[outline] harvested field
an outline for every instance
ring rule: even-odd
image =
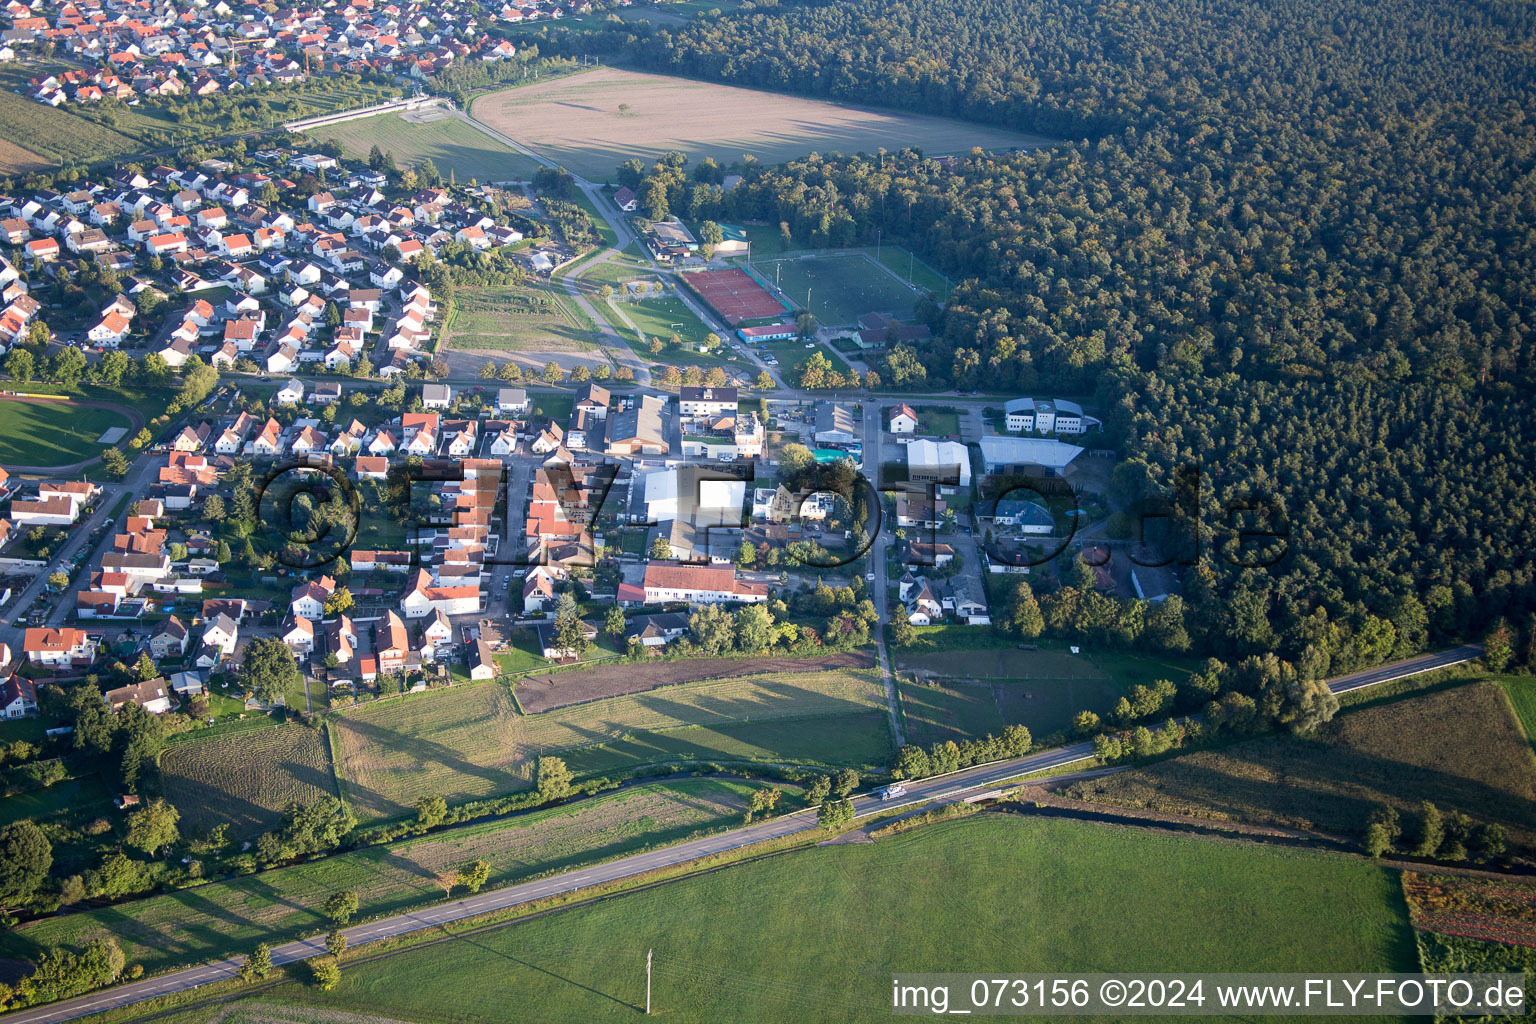
[[[1410,817],[1421,800],[1433,801],[1443,812],[1460,811],[1479,821],[1499,822],[1506,828],[1511,848],[1536,847],[1536,760],[1497,683],[1481,681],[1445,690],[1352,711],[1338,717],[1318,737],[1264,736],[1218,750],[1200,751],[1148,766],[1070,785],[1062,792],[1077,799],[1212,819],[1263,822],[1357,837],[1373,807],[1387,803]]]
[[[271,828],[280,820],[285,807],[292,801],[308,802],[336,794],[324,732],[307,727],[288,725],[221,738],[172,746],[161,757],[161,775],[166,796],[181,814],[183,831],[206,830],[227,822],[238,836],[250,836]]]
[[[779,722],[867,716],[884,707],[884,692],[877,673],[868,668],[804,672],[794,675],[739,675],[599,700],[528,716],[517,715],[508,690],[500,683],[461,685],[447,691],[413,695],[335,715],[330,724],[337,742],[337,773],[345,799],[362,820],[404,814],[422,795],[442,795],[451,805],[531,786],[534,763],[539,756],[559,752],[579,771],[621,770],[678,757],[674,741],[680,733],[699,740],[688,744],[699,759],[792,760],[839,763],[835,729],[809,746],[791,731],[776,731]],[[581,753],[599,747],[602,754],[582,762]],[[696,737],[696,730],[715,730],[714,737]],[[788,754],[776,748],[785,742],[793,745]]]
[[[617,165],[635,156],[649,163],[670,150],[684,151],[695,164],[707,156],[729,165],[749,152],[770,165],[814,151],[851,153],[919,147],[931,154],[964,152],[975,146],[991,149],[1027,148],[1045,143],[1045,139],[956,120],[869,109],[678,78],[602,68],[541,83],[503,90],[477,99],[471,109],[476,118],[578,174],[599,181],[613,179]]]
[[[421,795],[442,795],[452,804],[528,786],[527,772],[514,774],[520,725],[508,690],[497,683],[456,687],[448,692],[410,695],[333,717],[330,724],[337,746],[337,774],[343,797],[361,820],[402,814]]]
[[[875,662],[870,652],[858,651],[818,658],[776,657],[750,659],[704,658],[641,664],[626,663],[600,666],[580,671],[527,676],[516,684],[518,703],[530,714],[621,695],[643,692],[658,687],[740,675],[745,669],[757,674],[790,674],[871,667]]]
[[[51,165],[52,161],[11,141],[0,139],[0,174],[12,175],[43,168]]]

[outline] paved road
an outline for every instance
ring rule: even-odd
[[[884,636],[888,597],[887,549],[892,531],[882,524],[868,553],[869,571],[874,573],[874,579],[869,585],[871,598],[879,615],[873,632],[878,664],[886,691],[892,730],[898,747],[905,743],[899,711],[897,691]],[[878,468],[881,464],[882,423],[881,403],[867,401],[864,405],[863,448],[864,466]]]
[[[814,812],[802,811],[736,829],[540,880],[503,888],[345,929],[350,946],[400,936],[533,901],[625,879],[817,828]],[[1003,792],[1012,779],[1093,758],[1092,744],[1083,742],[908,784],[907,794],[888,802],[866,794],[853,800],[858,817],[935,802],[982,798]],[[0,1017],[0,1024],[53,1024],[232,978],[243,960],[243,955]],[[1339,677],[1328,684],[1336,692],[1346,692],[1473,660],[1483,652],[1480,645],[1469,645]],[[273,963],[282,964],[327,953],[322,937],[286,943],[273,949]]]

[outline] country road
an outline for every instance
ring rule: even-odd
[[[509,886],[345,929],[349,946],[405,935],[538,900],[622,880],[818,828],[814,811],[804,810],[740,828],[535,881]],[[1083,742],[911,783],[902,798],[886,802],[870,794],[853,799],[858,817],[940,801],[974,799],[1001,792],[1009,780],[1093,758],[1091,743]],[[188,968],[1,1017],[0,1024],[52,1024],[233,978],[243,960],[243,955],[196,967]],[[1328,682],[1334,692],[1343,693],[1470,661],[1483,654],[1481,645],[1468,645],[1342,676]],[[328,953],[321,937],[285,943],[272,949],[273,963],[282,964]]]

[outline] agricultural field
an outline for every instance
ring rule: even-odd
[[[665,76],[602,68],[545,82],[502,90],[476,99],[471,110],[476,118],[581,176],[596,181],[612,181],[619,163],[637,157],[649,163],[672,149],[683,152],[695,163],[709,156],[728,166],[750,153],[769,165],[813,152],[853,152],[918,147],[934,155],[969,151],[973,146],[993,149],[1037,146],[1047,140],[977,124],[941,118],[870,109]]]
[[[1459,810],[1480,821],[1500,822],[1506,829],[1511,847],[1536,847],[1536,760],[1497,683],[1479,681],[1373,705],[1339,715],[1317,738],[1268,735],[1216,750],[1201,751],[1067,787],[1068,795],[1097,802],[1223,820],[1237,820],[1313,829],[1349,836],[1359,835],[1372,808],[1385,803],[1410,816],[1422,800],[1432,801],[1443,811]]]
[[[50,944],[87,942],[103,931],[115,935],[128,957],[151,971],[207,961],[261,941],[280,942],[327,927],[321,908],[331,893],[350,888],[359,892],[361,918],[399,913],[442,898],[436,876],[479,858],[491,864],[490,885],[500,885],[685,839],[701,831],[739,822],[751,786],[742,782],[690,779],[640,786],[571,805],[445,831],[140,900],[105,909],[46,919],[22,930],[0,934],[0,955],[29,955]]]
[[[430,108],[405,114],[390,113],[311,129],[309,133],[317,138],[340,143],[347,157],[365,160],[374,145],[393,156],[399,167],[415,166],[430,158],[445,178],[453,171],[459,183],[466,184],[472,179],[482,182],[528,180],[539,166],[537,162],[466,122],[440,109]]]
[[[592,352],[596,349],[592,333],[566,304],[567,298],[544,286],[530,284],[513,287],[464,288],[456,293],[457,309],[450,328],[446,333],[448,348],[538,353]]]
[[[42,169],[48,166],[105,160],[134,153],[145,147],[138,140],[84,119],[64,109],[47,107],[0,87],[0,138],[7,140],[0,150],[0,174]]]
[[[1414,925],[1421,930],[1486,942],[1497,942],[1526,947],[1528,951],[1536,952],[1536,886],[1525,879],[1509,876],[1496,879],[1406,871],[1403,875],[1403,887]]]
[[[128,417],[114,410],[60,401],[20,401],[0,399],[0,465],[63,466],[87,461],[99,455],[108,445],[98,443],[98,438],[113,427],[129,428]]]
[[[499,683],[460,686],[448,691],[413,695],[333,716],[330,726],[337,748],[337,772],[344,798],[361,820],[401,815],[422,795],[442,795],[452,804],[531,786],[534,763],[541,754],[560,753],[579,773],[612,771],[683,757],[675,751],[686,746],[688,759],[787,759],[838,763],[837,750],[795,740],[798,729],[775,730],[774,723],[864,716],[884,707],[883,689],[874,670],[844,670],[779,677],[744,675],[591,702],[535,715],[518,715],[507,687]],[[776,749],[784,741],[796,742],[790,751]],[[836,743],[836,731],[819,740]]]
[[[205,831],[226,822],[237,836],[249,838],[276,825],[290,801],[308,802],[337,794],[324,732],[308,727],[289,725],[173,745],[161,756],[161,775],[165,796],[180,811],[183,831]]]
[[[1085,709],[1103,713],[1134,686],[1165,678],[1178,682],[1193,670],[1193,661],[1176,657],[1119,653],[1071,654],[1065,645],[1042,641],[1034,651],[1021,651],[1012,643],[992,646],[966,632],[953,637],[964,646],[950,648],[948,633],[919,630],[919,642],[911,648],[893,650],[904,717],[913,741],[922,744],[998,732],[1003,725],[1021,722],[1038,737],[1069,729],[1074,714]]]
[[[0,140],[0,174],[15,175],[47,168],[52,162],[46,158],[13,142],[6,140]]]
[[[779,676],[843,669],[868,669],[875,662],[868,650],[860,650],[816,657],[693,658],[636,664],[627,661],[588,668],[578,672],[533,673],[517,681],[516,692],[519,704],[526,713],[533,714],[566,706],[669,686],[740,675],[745,668],[759,675],[772,673]],[[643,531],[631,531],[631,535],[644,537]]]
[[[1121,970],[1129,972],[1258,971],[1411,971],[1417,969],[1414,940],[1394,873],[1366,862],[1004,814],[981,814],[876,841],[810,849],[692,878],[522,923],[344,968],[335,991],[286,984],[257,998],[412,1020],[436,1020],[448,1004],[464,1024],[505,1020],[509,992],[548,1021],[629,1021],[644,1001],[644,953],[654,949],[653,1011],[677,1022],[888,1021],[891,973],[902,970],[973,971],[1005,954],[1008,972]]]
[[[754,259],[754,268],[763,279],[775,285],[783,296],[800,307],[807,308],[822,325],[852,325],[863,315],[873,312],[883,312],[900,319],[910,318],[919,294],[870,257],[858,251],[824,255],[793,257],[774,260]]]

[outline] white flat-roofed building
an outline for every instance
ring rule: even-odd
[[[1055,439],[1026,438],[1003,435],[990,435],[982,438],[980,444],[985,470],[988,474],[1032,473],[1043,469],[1047,475],[1060,475],[1084,449]]]

